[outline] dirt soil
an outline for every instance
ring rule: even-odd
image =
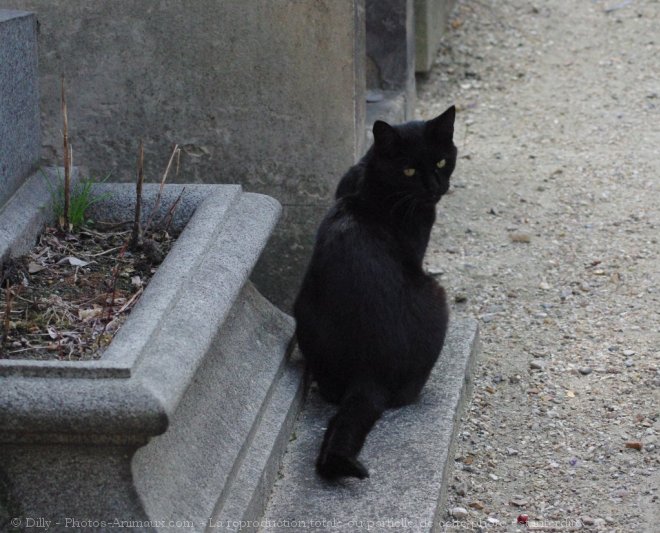
[[[175,240],[167,231],[150,232],[149,237],[142,240],[142,246],[134,250],[129,246],[131,231],[109,230],[102,225],[98,228],[85,227],[67,234],[55,228],[45,228],[36,246],[26,255],[9,261],[2,265],[2,281],[0,291],[0,359],[79,360],[98,359],[126,319]]]
[[[659,391],[660,327],[660,2],[656,0],[544,0],[462,0],[454,9],[452,24],[431,76],[419,84],[418,116],[431,119],[453,102],[459,107],[455,139],[461,154],[453,180],[453,192],[439,204],[439,216],[427,257],[429,270],[436,273],[451,295],[454,316],[475,316],[480,322],[482,349],[476,368],[472,398],[461,425],[449,487],[446,520],[458,520],[462,526],[445,530],[525,531],[544,526],[545,530],[568,531],[572,528],[630,533],[660,531]],[[528,525],[517,524],[518,516],[527,515]]]

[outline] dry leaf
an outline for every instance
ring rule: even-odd
[[[28,266],[28,273],[33,274],[45,269],[46,267],[35,262],[30,262]]]
[[[78,314],[79,319],[84,321],[88,321],[101,315],[102,313],[102,309],[99,305],[99,307],[95,307],[91,309],[79,309]]]
[[[52,326],[48,326],[47,329],[48,334],[50,337],[50,338],[54,340],[58,338],[59,336],[57,330]]]
[[[68,256],[59,260],[56,264],[61,264],[67,262],[72,266],[84,267],[85,266],[89,264],[89,262],[87,262],[73,256]]]

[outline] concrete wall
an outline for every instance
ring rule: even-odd
[[[365,83],[364,66],[364,0],[199,0],[183,2],[179,0],[90,2],[83,0],[3,0],[3,5],[36,11],[40,25],[40,55],[43,156],[46,161],[61,160],[59,81],[62,72],[68,80],[70,130],[75,162],[97,177],[112,172],[112,180],[132,180],[139,138],[145,138],[146,173],[149,179],[159,179],[174,142],[183,146],[180,173],[172,182],[241,183],[246,190],[266,193],[278,199],[284,206],[284,218],[254,278],[266,296],[285,306],[294,297],[302,267],[307,259],[315,228],[330,200],[337,180],[364,150]]]
[[[415,0],[414,4],[415,12],[415,25],[416,67],[416,71],[420,73],[426,73],[430,71],[436,56],[441,38],[446,29],[450,13],[455,3],[455,0]]]
[[[37,65],[36,18],[31,14],[22,12],[0,9],[0,208],[36,167],[39,160],[40,144],[39,119],[39,99]]]
[[[366,32],[367,70],[367,86],[370,91],[380,91],[384,99],[367,106],[368,122],[372,123],[377,119],[402,122],[413,118],[416,94],[415,77],[415,37],[413,0],[366,0]]]

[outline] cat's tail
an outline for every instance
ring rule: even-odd
[[[362,385],[349,388],[342,400],[337,414],[330,420],[316,465],[318,473],[326,479],[334,479],[340,477],[356,477],[362,479],[370,476],[367,470],[357,458],[368,434],[385,409],[386,405],[386,395],[383,389],[375,385]]]

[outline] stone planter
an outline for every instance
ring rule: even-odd
[[[49,530],[111,531],[123,521],[133,521],[133,531],[165,531],[179,526],[189,531],[204,531],[210,518],[256,519],[261,513],[302,396],[300,368],[287,359],[294,321],[265,300],[248,281],[250,274],[279,217],[280,205],[270,197],[243,192],[239,185],[187,185],[172,224],[184,230],[101,360],[76,362],[17,360],[0,360],[0,531],[14,518],[27,530],[30,520],[41,518],[51,521]],[[0,211],[0,257],[21,255],[31,246],[47,218],[50,199],[43,177],[36,175],[27,180]],[[134,185],[108,183],[97,188],[113,195],[95,208],[95,219],[131,220],[134,202]],[[181,185],[166,185],[161,209],[163,213],[181,191]],[[145,185],[143,212],[149,213],[157,191],[157,185]]]

